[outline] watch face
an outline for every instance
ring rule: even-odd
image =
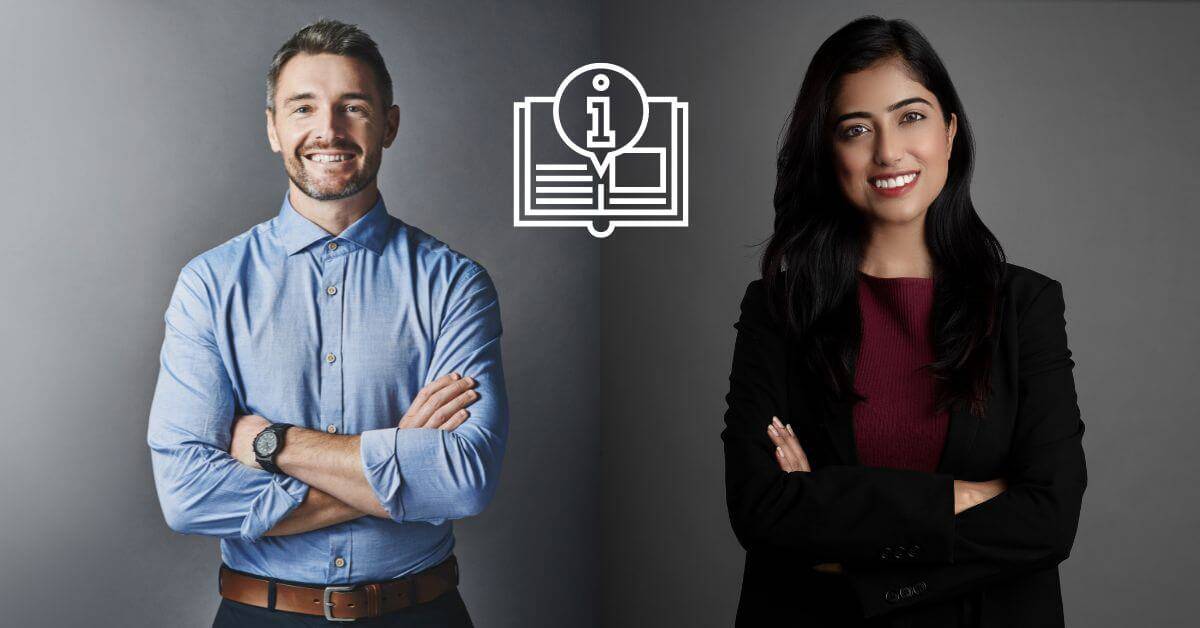
[[[260,434],[254,443],[255,452],[262,456],[270,456],[276,448],[278,443],[278,438],[274,431],[268,431]]]

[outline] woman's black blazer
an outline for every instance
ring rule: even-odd
[[[947,441],[935,473],[862,466],[857,459],[850,402],[822,398],[800,371],[792,339],[769,317],[762,279],[750,283],[741,304],[722,439],[725,451],[727,503],[734,534],[747,552],[736,625],[842,626],[1060,626],[1064,623],[1057,565],[1070,555],[1087,480],[1080,418],[1065,325],[1063,291],[1060,282],[1026,268],[1008,263],[1002,291],[987,412],[981,420],[958,406],[951,410]],[[773,415],[793,425],[813,471],[783,473],[765,429]],[[998,496],[954,516],[953,479],[983,481],[1004,477],[1009,487]],[[842,562],[843,575],[814,571],[812,564]]]

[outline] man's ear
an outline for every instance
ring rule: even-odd
[[[273,152],[280,153],[281,149],[276,133],[273,117],[273,112],[269,109],[265,109],[267,129],[269,144]]]
[[[386,112],[386,130],[383,143],[384,148],[390,147],[398,134],[398,130],[400,117],[400,110],[398,105],[393,104]]]

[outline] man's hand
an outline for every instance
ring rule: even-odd
[[[261,469],[261,466],[257,463],[253,447],[253,441],[260,432],[272,423],[266,418],[254,414],[249,415],[238,415],[234,417],[232,428],[232,438],[229,453],[241,463],[250,467]]]
[[[787,473],[796,472],[811,472],[811,466],[790,424],[785,425],[776,417],[772,417],[772,422],[768,427],[768,434],[771,440],[776,446],[776,458],[782,470]],[[832,574],[840,574],[845,572],[841,563],[818,563],[811,568],[817,571]]]
[[[454,430],[469,418],[469,413],[465,408],[479,399],[479,393],[473,390],[476,382],[472,377],[462,377],[457,373],[450,373],[431,382],[421,389],[398,425],[399,429],[422,428],[433,428],[448,431]]]

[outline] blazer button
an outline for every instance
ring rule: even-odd
[[[888,590],[884,596],[886,601],[890,603],[896,603],[901,598],[896,590]]]
[[[914,585],[914,589],[915,593],[919,595],[926,591],[927,587],[926,583],[924,581],[920,581]]]

